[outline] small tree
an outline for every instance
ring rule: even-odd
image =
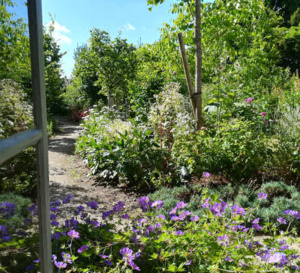
[[[128,95],[128,83],[136,77],[137,62],[136,49],[132,44],[128,44],[126,39],[117,38],[112,42],[108,33],[95,28],[91,31],[90,46],[92,59],[97,73],[98,79],[97,83],[102,86],[104,92],[108,94],[109,107],[111,107],[111,97],[114,96],[119,100],[124,99],[127,107],[126,99]]]

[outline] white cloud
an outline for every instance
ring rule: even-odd
[[[128,23],[121,28],[119,29],[123,31],[123,30],[126,31],[134,31],[135,29],[135,28],[132,24]]]
[[[48,23],[47,22],[46,27],[48,27],[52,25],[54,27],[53,36],[56,41],[59,45],[68,44],[66,45],[71,45],[72,43],[72,39],[67,36],[66,33],[70,33],[71,31],[66,27],[60,24],[56,21],[52,21]]]

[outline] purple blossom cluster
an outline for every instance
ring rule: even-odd
[[[109,266],[113,267],[117,263],[124,263],[124,268],[129,267],[133,270],[140,271],[149,253],[143,251],[146,242],[159,242],[162,235],[166,236],[163,240],[164,244],[175,239],[178,247],[186,245],[185,240],[190,240],[195,233],[204,232],[207,243],[215,240],[218,253],[225,253],[221,260],[225,263],[236,264],[240,267],[249,268],[247,264],[240,261],[235,256],[230,254],[234,249],[244,251],[249,250],[248,254],[253,252],[256,257],[268,265],[280,268],[289,268],[298,269],[295,259],[300,258],[284,239],[271,244],[258,242],[252,238],[255,232],[264,230],[260,223],[260,217],[246,222],[247,211],[243,208],[236,205],[230,206],[225,202],[221,200],[215,202],[208,198],[203,201],[202,210],[199,215],[194,215],[188,210],[188,204],[184,202],[178,202],[174,208],[170,210],[167,216],[161,214],[157,215],[157,211],[164,207],[164,203],[161,199],[153,202],[146,196],[138,200],[142,210],[147,212],[144,217],[132,220],[128,214],[121,214],[125,206],[120,200],[110,211],[103,212],[103,220],[114,214],[118,214],[121,219],[129,219],[127,223],[130,228],[128,241],[113,242],[102,237],[113,233],[110,222],[101,223],[102,220],[90,219],[83,206],[78,206],[73,217],[66,219],[64,225],[60,224],[58,209],[64,202],[56,201],[51,203],[51,208],[55,208],[50,215],[51,223],[53,228],[51,237],[53,241],[62,240],[64,248],[54,255],[52,260],[55,267],[60,270],[68,270],[75,266],[78,259],[92,255],[98,255],[98,265]],[[193,267],[195,257],[197,257],[197,251],[191,247],[188,251],[189,258],[184,257],[183,265]],[[3,241],[11,239],[6,225],[0,225],[0,239]],[[291,218],[290,222],[300,218],[299,211],[287,210],[283,213]],[[87,202],[86,205],[92,209],[98,209],[98,202]],[[287,220],[280,216],[277,220],[277,226],[287,224]],[[33,219],[24,219],[24,227],[30,227]],[[34,215],[37,210],[37,206],[31,206],[30,210]],[[35,268],[34,264],[28,266],[26,270],[30,271]],[[163,251],[160,250],[153,254],[161,257]],[[266,195],[262,193],[257,198],[266,199]],[[232,217],[227,219],[224,216],[226,211]],[[219,226],[215,224],[226,221],[226,225]],[[86,231],[93,236],[88,239]],[[119,251],[111,252],[115,247]],[[180,252],[174,250],[174,256]],[[40,260],[35,260],[34,263],[38,264]]]

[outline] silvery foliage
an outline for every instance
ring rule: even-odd
[[[153,129],[155,134],[160,138],[162,134],[165,138],[170,132],[175,139],[180,138],[180,136],[187,135],[194,131],[194,123],[191,105],[188,99],[179,93],[180,89],[180,84],[175,82],[171,82],[166,85],[161,93],[155,96],[156,102],[152,106],[148,117],[150,125],[149,126]]]
[[[116,111],[115,107],[108,109],[107,107],[103,107],[101,111],[98,110],[96,104],[85,113],[90,113],[82,119],[85,121],[80,125],[84,128],[80,133],[80,135],[84,135],[92,137],[96,137],[97,140],[100,141],[100,139],[105,137],[110,138],[117,138],[119,133],[124,134],[126,130],[129,134],[132,130],[132,123],[129,121],[123,121],[121,118],[121,114]]]
[[[0,139],[8,137],[16,133],[27,130],[33,127],[33,121],[32,106],[26,99],[26,94],[21,88],[19,84],[9,79],[5,79],[0,81]]]
[[[285,105],[277,112],[281,114],[280,115],[278,119],[277,129],[277,133],[283,138],[292,140],[299,139],[300,135],[300,106],[296,105],[295,107],[291,107],[290,105]]]

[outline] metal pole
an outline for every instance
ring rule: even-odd
[[[42,131],[42,137],[36,146],[37,152],[37,179],[38,201],[39,230],[40,234],[40,251],[41,273],[48,273],[52,272],[52,268],[51,257],[52,253],[51,248],[51,237],[50,214],[49,181],[48,158],[48,147],[47,124],[46,99],[45,87],[44,64],[43,39],[42,11],[41,0],[28,0],[28,7],[29,29],[31,53],[31,64],[32,76],[34,116],[36,128]]]

